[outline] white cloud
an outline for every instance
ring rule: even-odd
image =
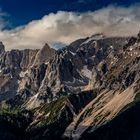
[[[7,15],[7,14],[3,12],[1,8],[0,9],[0,30],[2,30],[8,23],[4,21],[4,19]]]
[[[38,48],[44,45],[44,43],[54,44],[58,42],[61,42],[65,44],[68,44],[73,41],[77,39],[82,37],[86,37],[96,33],[100,33],[101,32],[109,36],[127,36],[136,34],[139,31],[140,27],[140,5],[135,5],[126,8],[122,7],[119,7],[111,6],[98,10],[94,12],[79,13],[69,12],[64,12],[60,11],[55,14],[52,13],[43,17],[42,19],[33,21],[28,24],[9,31],[9,30],[0,31],[0,40],[2,40],[8,50],[11,49],[16,48],[20,49],[29,48]]]

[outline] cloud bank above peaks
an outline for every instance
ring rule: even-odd
[[[132,5],[134,6],[127,7],[109,6],[105,8],[92,12],[81,13],[69,12],[60,11],[56,13],[52,13],[43,17],[42,19],[38,20],[31,21],[29,24],[22,26],[16,28],[11,30],[0,30],[0,39],[5,45],[7,50],[14,49],[37,48],[39,48],[43,46],[46,42],[51,45],[56,44],[62,43],[64,44],[68,44],[75,40],[79,38],[90,36],[97,33],[104,33],[105,35],[112,36],[123,36],[136,35],[140,28],[140,5]],[[2,29],[1,24],[0,25],[1,29]]]

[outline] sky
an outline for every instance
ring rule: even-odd
[[[6,46],[7,50],[14,49],[36,48],[40,48],[46,43],[53,47],[59,47],[66,45],[75,40],[79,38],[90,36],[96,33],[100,33],[101,32],[109,36],[126,36],[136,34],[140,29],[139,25],[140,21],[140,0],[0,0],[0,39]]]

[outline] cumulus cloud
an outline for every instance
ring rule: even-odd
[[[1,30],[0,33],[0,40],[2,40],[8,50],[11,49],[37,48],[38,48],[42,46],[47,42],[51,45],[58,43],[67,44],[79,38],[90,36],[96,33],[104,33],[105,35],[112,36],[127,36],[136,34],[139,31],[140,27],[140,5],[132,5],[134,6],[127,7],[127,8],[115,6],[109,6],[105,8],[92,12],[81,13],[69,12],[60,11],[56,13],[52,13],[43,17],[42,19],[38,20],[32,21],[28,24],[24,26],[21,26],[11,30]]]

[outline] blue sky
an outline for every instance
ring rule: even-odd
[[[53,12],[56,13],[56,12],[61,10],[64,11],[69,11],[80,12],[93,11],[99,9],[100,9],[109,5],[112,4],[124,6],[128,6],[135,3],[139,2],[140,0],[0,0],[0,8],[1,8],[3,12],[7,13],[7,15],[9,16],[5,17],[7,21],[9,21],[11,28],[13,28],[17,26],[26,24],[32,20],[39,19],[45,15],[46,15]]]
[[[32,48],[30,49],[41,48],[47,42],[50,46],[59,48],[70,43],[75,40],[81,38],[87,37],[97,33],[102,33],[108,36],[130,36],[134,35],[138,33],[140,29],[140,0],[54,0],[0,0],[0,39],[5,45],[7,50],[15,49],[19,49]]]

